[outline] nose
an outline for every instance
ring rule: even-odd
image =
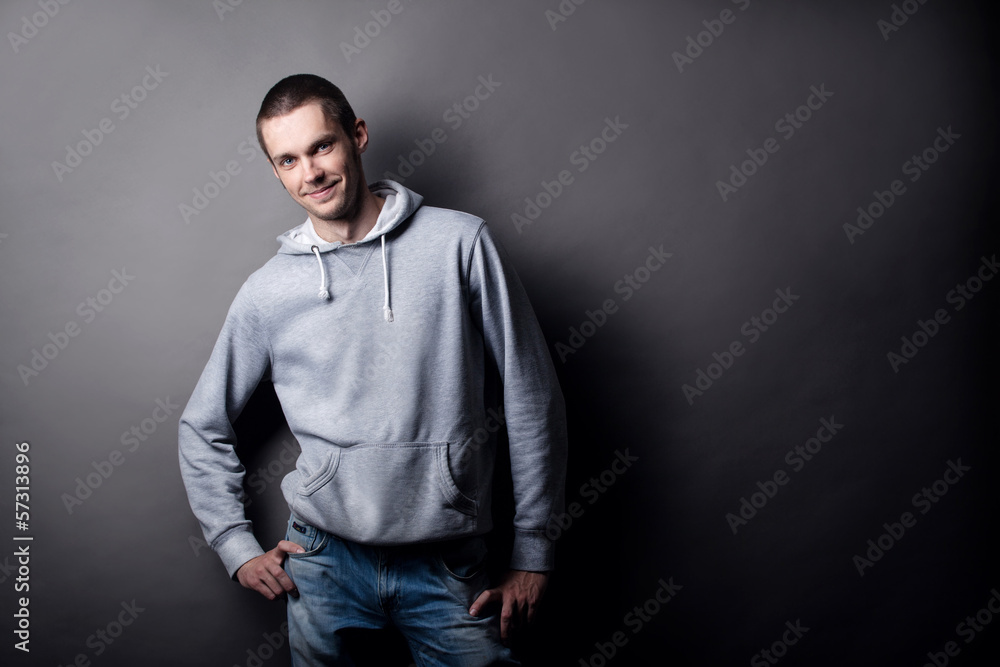
[[[324,173],[317,163],[306,158],[303,162],[304,173],[306,181],[312,183],[322,181]]]

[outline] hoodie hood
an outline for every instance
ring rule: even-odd
[[[382,237],[406,221],[421,205],[423,200],[422,196],[391,180],[381,180],[368,185],[369,190],[377,196],[385,198],[385,202],[374,226],[364,238],[352,245],[364,244]],[[339,242],[317,242],[311,238],[315,233],[311,228],[312,222],[308,218],[305,222],[277,237],[280,246],[278,254],[313,254],[314,245],[321,253],[331,251],[346,244]]]
[[[391,180],[381,180],[368,185],[369,189],[373,194],[386,199],[374,226],[363,239],[353,244],[344,244],[340,242],[325,242],[317,236],[310,219],[276,238],[281,245],[278,254],[304,255],[313,254],[317,261],[320,280],[318,298],[328,301],[331,297],[328,287],[326,270],[321,253],[334,251],[343,246],[357,246],[380,238],[383,269],[384,301],[383,312],[386,323],[393,321],[390,296],[388,258],[386,244],[386,235],[407,220],[421,205],[423,198],[418,194]]]

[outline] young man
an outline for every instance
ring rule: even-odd
[[[482,220],[463,213],[421,205],[422,197],[391,180],[366,185],[361,159],[369,133],[336,86],[315,75],[294,75],[279,82],[266,95],[257,118],[258,139],[285,191],[309,213],[306,222],[280,236],[278,254],[248,278],[234,299],[216,345],[179,423],[180,465],[192,508],[231,576],[270,599],[288,594],[289,635],[294,665],[351,664],[348,628],[399,628],[419,665],[517,664],[504,643],[512,629],[531,621],[552,569],[554,545],[545,534],[550,516],[562,510],[566,452],[565,410],[551,360],[523,288]],[[233,424],[261,379],[269,376],[301,451],[296,468],[280,485],[291,511],[286,539],[265,553],[243,512],[243,468],[236,455]],[[485,440],[484,373],[487,362],[495,362],[501,377],[515,501],[514,542],[509,572],[491,589],[484,572],[484,535],[492,528],[490,503],[494,453]]]

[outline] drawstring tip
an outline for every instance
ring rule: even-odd
[[[386,322],[393,322],[394,321],[392,310],[387,305],[384,309],[384,316]]]
[[[323,300],[329,300],[330,298],[330,294],[327,290],[323,290],[318,293],[318,297]]]

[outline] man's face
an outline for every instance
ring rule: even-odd
[[[263,137],[275,174],[289,194],[306,210],[314,221],[352,221],[358,214],[363,192],[366,186],[360,158],[367,146],[367,130],[363,120],[356,120],[354,136],[348,136],[337,120],[327,119],[318,103],[305,104],[285,115],[265,120],[261,127]]]

